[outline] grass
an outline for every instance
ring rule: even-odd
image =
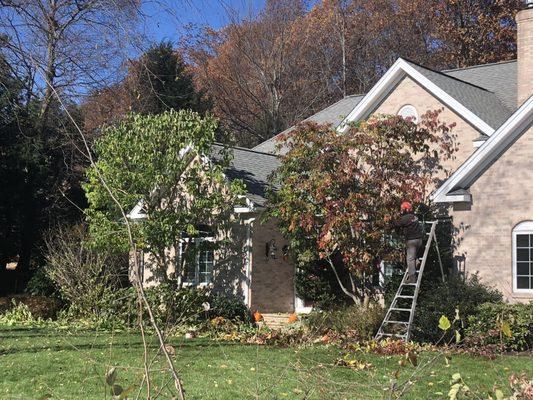
[[[341,353],[335,346],[313,346],[300,349],[278,348],[195,339],[171,341],[176,350],[175,362],[182,376],[188,399],[324,399],[375,399],[388,398],[391,377],[398,368],[399,356],[384,356],[360,353],[354,355],[359,361],[372,364],[368,369],[359,370],[333,365]],[[45,328],[0,327],[0,399],[39,399],[48,396],[52,399],[111,399],[104,383],[105,372],[111,366],[118,366],[117,383],[124,387],[140,384],[142,377],[142,349],[140,336],[131,333],[57,330]],[[422,377],[414,377],[414,384],[405,399],[446,398],[452,373],[460,372],[464,380],[472,389],[490,391],[495,384],[507,392],[510,373],[533,372],[533,360],[526,356],[502,356],[492,360],[464,355],[452,357],[449,366],[441,356],[423,372]],[[151,367],[154,372],[153,391],[161,390],[161,399],[171,399],[172,387],[160,356]],[[415,371],[414,366],[408,365],[399,369],[398,382],[405,382]],[[420,357],[422,363],[435,357],[436,353],[424,353]],[[157,351],[157,345],[154,340],[150,344],[151,358]],[[146,398],[143,388],[142,398]]]

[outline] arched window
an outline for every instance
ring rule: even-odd
[[[418,113],[415,107],[413,106],[408,104],[401,107],[397,114],[405,119],[410,118],[412,122],[416,124],[419,120]]]
[[[515,226],[512,239],[513,245],[513,290],[521,292],[525,291],[529,292],[533,292],[533,221],[524,221]]]

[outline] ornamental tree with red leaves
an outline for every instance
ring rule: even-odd
[[[428,196],[447,172],[442,164],[456,151],[452,131],[453,126],[442,124],[438,119],[439,111],[426,113],[417,124],[398,116],[378,116],[352,125],[342,134],[328,126],[311,123],[302,124],[281,139],[279,144],[287,150],[280,167],[273,176],[277,189],[270,194],[268,216],[278,219],[280,230],[288,238],[296,265],[305,270],[306,265],[324,262],[333,272],[343,292],[355,302],[367,304],[374,292],[370,280],[382,261],[401,260],[401,251],[391,243],[388,216],[398,214],[400,202],[407,200],[416,203],[427,203]]]

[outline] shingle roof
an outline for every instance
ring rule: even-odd
[[[304,120],[314,122],[321,124],[332,124],[333,127],[337,127],[342,121],[353,109],[360,102],[364,95],[351,95],[342,99],[322,110]],[[294,129],[294,125],[284,131],[262,143],[254,147],[253,150],[269,153],[274,153],[276,149],[276,141],[278,137]],[[283,155],[283,149],[279,152]]]
[[[438,72],[407,61],[414,68],[425,77],[495,130],[505,122],[517,108],[516,101],[516,90],[517,74],[516,61],[511,61],[475,66],[461,69],[449,70]],[[273,156],[265,153],[276,153],[276,138],[295,128],[291,127],[281,133],[249,150],[238,148],[234,150],[235,157],[233,175],[244,180],[250,193],[250,198],[260,206],[266,202],[264,197],[269,175],[279,164],[279,160]],[[318,112],[305,120],[320,123],[330,123],[336,128],[342,121],[359,103],[365,95],[353,95],[345,98]],[[478,140],[483,140],[487,138],[482,135]]]
[[[470,67],[439,72],[408,62],[418,71],[470,110],[494,129],[498,128],[511,114],[516,108],[516,60],[487,64]],[[351,95],[318,112],[305,120],[321,123],[331,123],[334,127],[338,126],[344,117],[349,114],[362,99],[365,95]],[[295,127],[291,127],[272,138],[252,148],[260,152],[275,153],[276,138]]]
[[[247,193],[247,197],[258,206],[263,206],[266,202],[266,192],[268,185],[268,178],[271,173],[279,167],[280,163],[278,157],[274,155],[253,150],[237,147],[230,147],[233,153],[233,159],[226,173],[229,179],[239,179],[243,181],[246,187]],[[225,146],[219,145],[215,145],[215,159],[218,152]]]
[[[514,108],[508,108],[495,93],[484,88],[462,80],[456,77],[440,72],[434,71],[411,62],[407,61],[410,65],[423,75],[480,118],[493,128],[496,129],[511,115]]]
[[[480,65],[466,68],[441,71],[445,74],[488,90],[496,94],[496,95],[507,108],[514,111],[517,107],[517,64],[516,60]]]

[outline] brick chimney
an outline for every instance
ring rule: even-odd
[[[517,108],[533,94],[533,0],[524,0],[524,9],[520,10],[516,16],[517,26],[517,83]]]

